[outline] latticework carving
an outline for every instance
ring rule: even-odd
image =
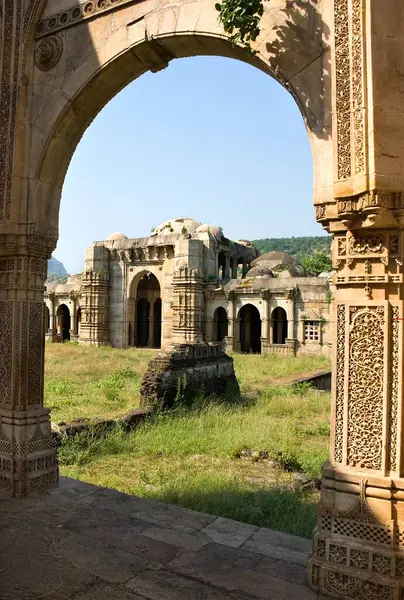
[[[42,391],[43,352],[42,347],[44,318],[43,314],[44,308],[44,302],[30,302],[29,309],[29,337],[28,346],[29,350],[28,355],[28,375],[29,379],[28,400],[28,405],[41,405],[43,396]]]
[[[347,442],[348,464],[354,467],[370,469],[381,469],[382,465],[383,402],[384,362],[384,307],[356,307],[356,313],[351,309],[350,318],[349,347],[349,389],[348,412],[348,437]]]
[[[345,384],[345,341],[346,337],[345,328],[346,309],[345,305],[338,305],[337,310],[337,350],[336,371],[335,426],[334,451],[334,461],[341,464],[343,457],[344,408]]]
[[[347,574],[326,570],[324,577],[324,584],[325,588],[328,592],[348,598],[352,598],[356,600],[393,600],[394,596],[394,590],[393,586],[385,585],[371,581],[366,581]]]

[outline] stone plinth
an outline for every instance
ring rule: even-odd
[[[170,407],[177,401],[185,397],[192,401],[192,397],[202,394],[206,396],[223,396],[230,391],[236,398],[239,394],[239,387],[234,370],[233,359],[225,354],[222,344],[185,344],[176,346],[170,351],[161,353],[149,363],[148,369],[143,378],[140,392],[142,405]]]

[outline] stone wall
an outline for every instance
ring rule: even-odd
[[[215,396],[220,397],[230,393],[236,398],[239,394],[239,388],[234,369],[233,359],[226,354],[222,344],[187,344],[175,346],[172,350],[159,353],[155,359],[151,360],[142,382],[140,393],[142,406],[154,406],[171,407],[179,397],[191,398],[196,395]]]

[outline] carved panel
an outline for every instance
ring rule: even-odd
[[[12,348],[13,336],[13,303],[10,301],[0,301],[0,404],[11,404],[12,394],[12,354],[9,350]]]
[[[399,378],[399,307],[393,306],[391,310],[390,337],[390,365],[389,398],[389,416],[388,420],[389,426],[389,444],[388,469],[394,471],[397,469],[397,425]]]
[[[49,71],[53,69],[59,61],[63,52],[63,43],[60,37],[56,35],[51,35],[40,41],[36,49],[35,58],[35,65],[42,71]]]
[[[10,219],[11,211],[11,202],[12,182],[15,128],[18,88],[18,68],[20,56],[21,10],[21,0],[12,2],[8,1],[3,4],[3,29],[0,41],[0,55],[2,59],[0,67],[0,159],[0,219]]]
[[[346,309],[345,305],[338,305],[337,310],[337,344],[336,355],[336,390],[335,423],[334,454],[334,460],[338,463],[342,463],[343,453],[344,410],[345,382],[345,342],[346,338],[345,327]]]
[[[337,124],[336,130],[337,136],[337,169],[338,179],[348,179],[351,175],[351,118],[350,111],[351,107],[350,90],[350,66],[349,43],[349,27],[348,0],[334,0],[335,59],[336,114]]]
[[[394,596],[394,590],[393,586],[383,584],[364,580],[358,578],[347,574],[326,570],[324,576],[324,586],[327,591],[333,594],[347,598],[351,598],[357,600],[393,600]]]
[[[365,171],[364,118],[363,71],[363,26],[362,22],[363,14],[363,0],[352,0],[352,16],[351,20],[352,34],[352,48],[351,67],[352,71],[351,78],[353,110],[353,141],[355,165],[355,174]]]
[[[43,345],[43,326],[44,320],[43,313],[44,307],[43,302],[31,302],[29,307],[28,360],[28,379],[29,383],[28,394],[28,404],[42,404],[42,375]]]
[[[371,469],[381,469],[382,465],[383,398],[384,364],[384,306],[377,307],[350,307],[349,356],[348,435],[347,444],[348,464],[353,467]]]

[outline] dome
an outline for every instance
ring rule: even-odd
[[[242,239],[241,240],[237,240],[236,243],[238,244],[246,247],[255,249],[255,247],[253,243],[251,241]]]
[[[273,279],[274,275],[270,268],[260,266],[255,266],[247,272],[246,277],[272,277]]]
[[[115,232],[106,238],[107,241],[115,241],[124,240],[128,239],[126,235],[122,233],[118,232]]]
[[[285,252],[272,251],[259,256],[250,264],[253,266],[259,265],[263,266],[267,266],[271,269],[281,264],[284,265],[294,265],[298,264],[298,260]]]
[[[210,224],[204,224],[197,227],[197,228],[195,232],[198,233],[203,233],[207,232],[211,234],[218,239],[221,239],[223,236],[222,230],[217,226]]]
[[[183,217],[179,217],[163,222],[152,231],[152,236],[163,236],[175,234],[187,234],[185,233],[193,234],[201,224],[201,223],[191,218]]]

